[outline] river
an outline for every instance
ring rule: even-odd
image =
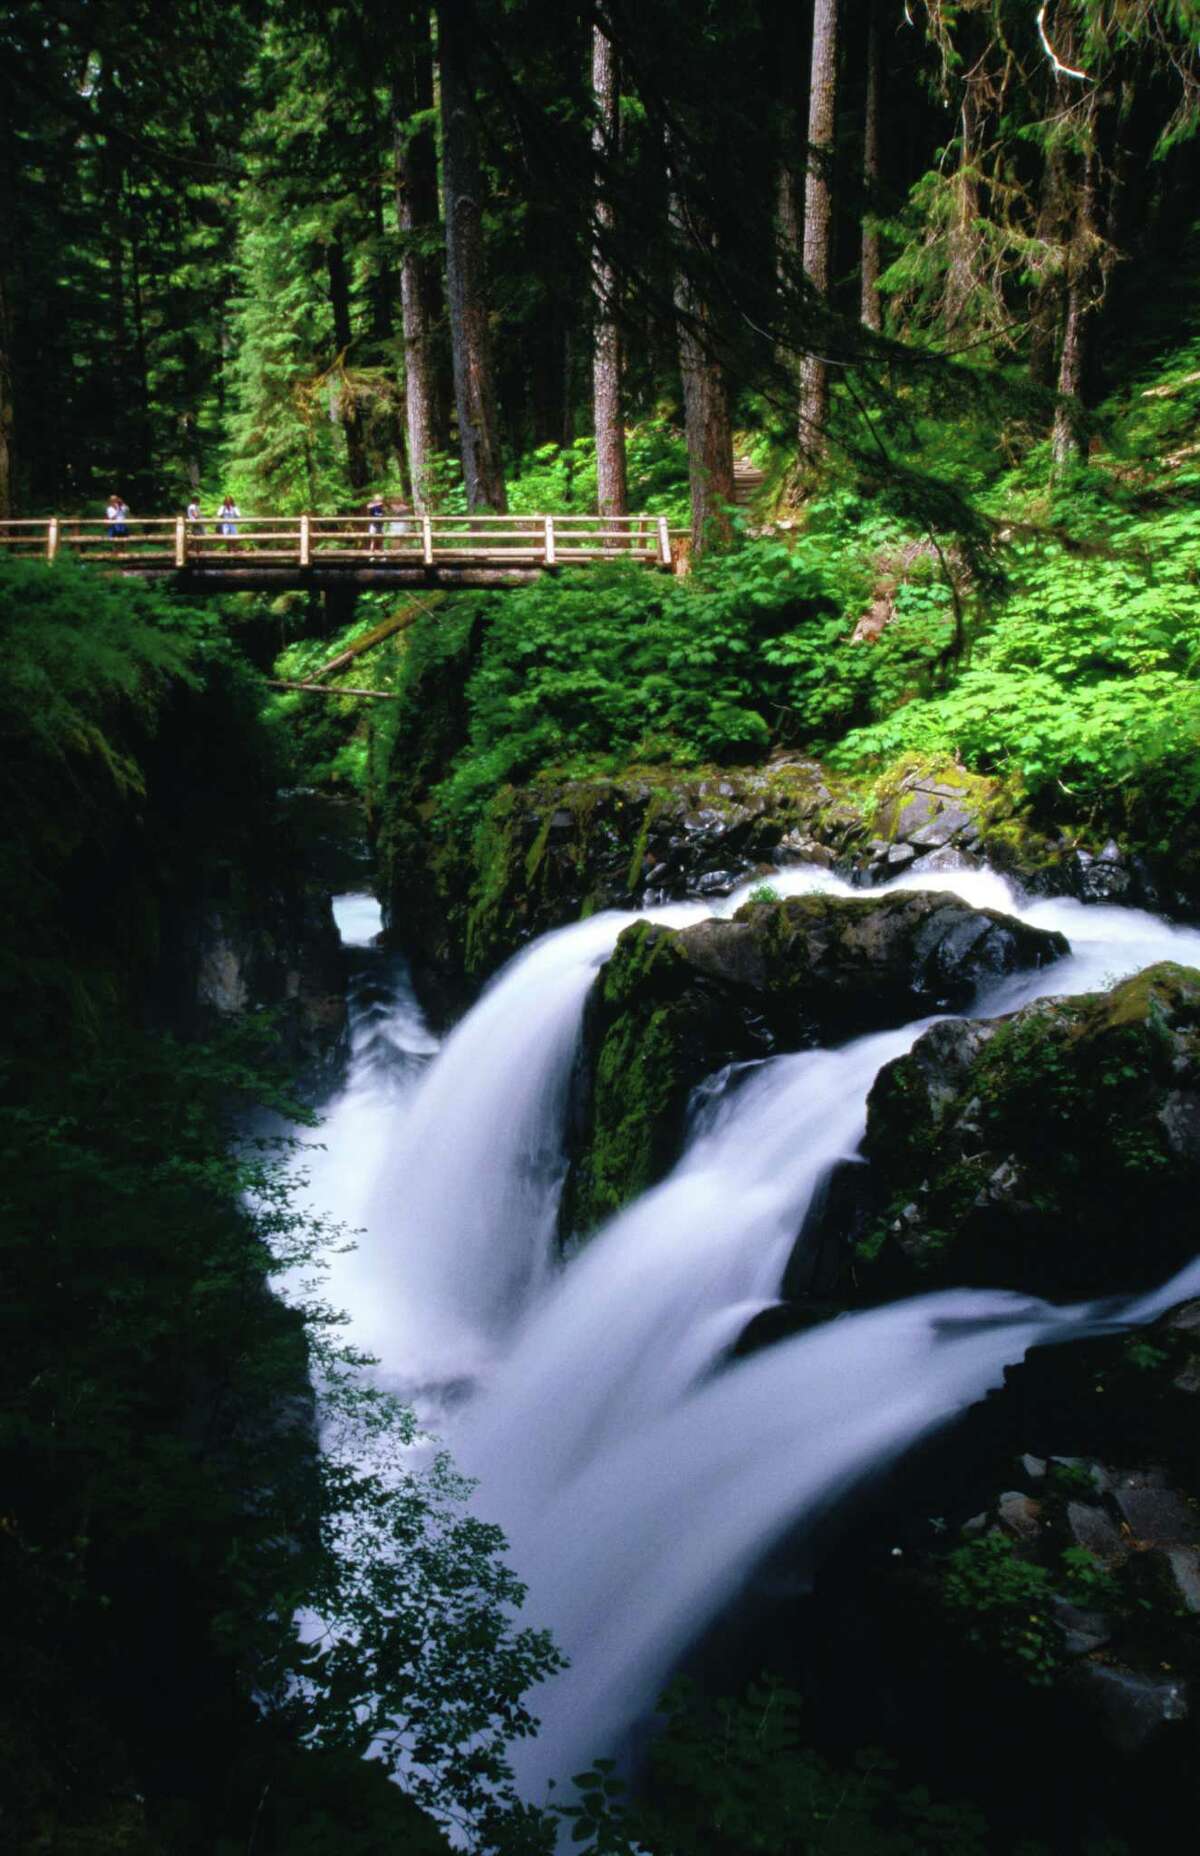
[[[371,897],[351,894],[335,905],[353,964],[349,1071],[308,1158],[310,1204],[360,1232],[357,1248],[334,1257],[329,1298],[349,1313],[351,1340],[378,1357],[378,1379],[405,1397],[478,1481],[478,1509],[503,1527],[528,1594],[526,1620],[551,1628],[571,1667],[535,1697],[543,1732],[514,1751],[519,1784],[528,1798],[623,1743],[683,1655],[785,1530],[801,1555],[805,1528],[913,1444],[982,1396],[1031,1345],[1114,1322],[1113,1302],[1060,1309],[1027,1297],[1019,1284],[939,1293],[840,1319],[729,1366],[727,1350],[749,1320],[773,1300],[812,1193],[835,1160],[855,1154],[864,1129],[866,1096],[880,1067],[909,1048],[930,1019],[830,1049],[774,1058],[700,1091],[687,1149],[670,1177],[618,1216],[564,1266],[554,1243],[569,1081],[587,989],[632,914],[606,913],[545,936],[510,962],[441,1046],[426,1029],[403,963],[372,946],[380,918]],[[1039,996],[1095,991],[1161,958],[1200,967],[1200,935],[1137,911],[1057,900],[1022,904],[998,875],[982,870],[886,886],[942,888],[1067,936],[1072,954],[1050,968],[1000,983],[974,1002],[973,1015],[998,1015]],[[1140,1323],[1200,1290],[1199,1264],[1156,1292],[1129,1302],[1119,1319]],[[795,866],[770,879],[777,893],[863,894],[819,869]],[[721,902],[686,902],[639,913],[674,926],[738,908],[750,885]]]

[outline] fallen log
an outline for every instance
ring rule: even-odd
[[[310,681],[301,681],[277,679],[267,679],[269,687],[285,690],[320,694],[329,697],[361,697],[382,700],[398,700],[398,694],[363,688],[344,687],[335,687]]]
[[[314,682],[338,673],[358,657],[401,630],[406,629],[424,613],[431,612],[434,608],[426,602],[415,602],[389,618],[312,672],[311,676]]]

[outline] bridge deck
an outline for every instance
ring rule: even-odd
[[[626,560],[661,569],[672,567],[672,537],[665,516],[517,515],[426,516],[386,514],[378,519],[361,516],[240,517],[223,529],[216,518],[192,524],[181,516],[130,519],[122,533],[102,518],[49,517],[0,521],[0,556],[54,560],[69,553],[116,574],[169,580],[186,591],[254,590],[298,586],[427,584],[502,585],[532,580],[548,570],[600,560]]]

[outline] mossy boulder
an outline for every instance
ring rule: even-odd
[[[1002,1283],[1056,1298],[1119,1292],[1155,1282],[1186,1262],[1197,1248],[1195,1209],[1200,1183],[1200,973],[1161,962],[1104,994],[1038,1001],[1003,1021],[937,1026],[879,1075],[869,1101],[866,1151],[887,1206],[858,1248],[855,1273],[869,1295],[888,1295],[923,1286]]]
[[[743,879],[786,863],[811,861],[853,869],[853,853],[869,836],[860,805],[813,761],[791,755],[759,769],[636,767],[616,777],[540,778],[523,787],[502,786],[475,819],[456,823],[440,813],[418,767],[397,774],[381,821],[380,848],[390,932],[451,989],[475,990],[513,953],[538,935],[601,909],[649,907],[688,895],[726,895]]]
[[[909,892],[862,899],[817,895],[747,903],[729,920],[707,920],[676,931],[642,922],[623,932],[589,999],[576,1116],[575,1155],[563,1204],[566,1231],[585,1231],[665,1174],[682,1146],[689,1096],[699,1082],[726,1064],[814,1046],[903,1022],[923,1012],[965,1006],[983,980],[1052,961],[1068,951],[1064,937],[1036,930],[993,911],[975,910],[946,893]]]

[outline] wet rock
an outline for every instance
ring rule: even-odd
[[[1123,1291],[1160,1280],[1189,1260],[1194,1250],[1194,1209],[1200,1181],[1200,1033],[1200,974],[1163,962],[1104,994],[1040,1001],[992,1025],[934,1027],[905,1058],[883,1069],[870,1095],[864,1152],[881,1168],[890,1205],[860,1272],[864,1287],[890,1294],[924,1283],[1018,1282],[1030,1292],[1058,1297]],[[946,956],[956,947],[958,930],[943,943]]]
[[[905,1021],[915,1013],[964,1004],[984,979],[1055,960],[1067,949],[1063,937],[1034,930],[993,911],[972,909],[951,895],[917,891],[861,899],[811,895],[745,904],[732,919],[711,919],[676,930],[639,922],[622,934],[589,999],[580,1072],[575,1095],[573,1158],[563,1202],[564,1232],[586,1230],[660,1177],[681,1149],[690,1092],[721,1067],[785,1050],[797,1050]]]
[[[1200,1613],[1200,1549],[1195,1546],[1170,1547],[1165,1554],[1180,1602],[1192,1613]]]
[[[1116,1525],[1105,1510],[1095,1505],[1075,1501],[1067,1505],[1067,1520],[1074,1543],[1092,1554],[1095,1559],[1105,1565],[1118,1565],[1128,1556],[1129,1548]]]
[[[1162,1730],[1188,1719],[1189,1701],[1186,1683],[1167,1675],[1158,1677],[1107,1664],[1086,1662],[1077,1665],[1073,1679],[1085,1704],[1099,1716],[1106,1739],[1117,1751],[1127,1755],[1138,1753]]]
[[[1134,1537],[1141,1546],[1200,1546],[1200,1517],[1177,1492],[1167,1488],[1119,1487],[1114,1492],[1114,1499]]]
[[[1000,1525],[1007,1534],[1020,1541],[1036,1540],[1042,1532],[1042,1507],[1040,1502],[1020,1491],[1008,1491],[1000,1496],[997,1508]]]
[[[929,849],[941,848],[962,831],[971,827],[973,823],[972,814],[955,805],[945,805],[939,813],[916,831],[906,830],[905,835],[910,844]]]
[[[1063,1650],[1071,1657],[1090,1654],[1101,1648],[1110,1641],[1112,1633],[1111,1620],[1102,1613],[1082,1609],[1057,1595],[1051,1602],[1051,1611],[1055,1624],[1063,1632]]]
[[[909,874],[914,875],[944,873],[978,868],[980,860],[957,848],[948,846],[919,857],[907,867]]]

